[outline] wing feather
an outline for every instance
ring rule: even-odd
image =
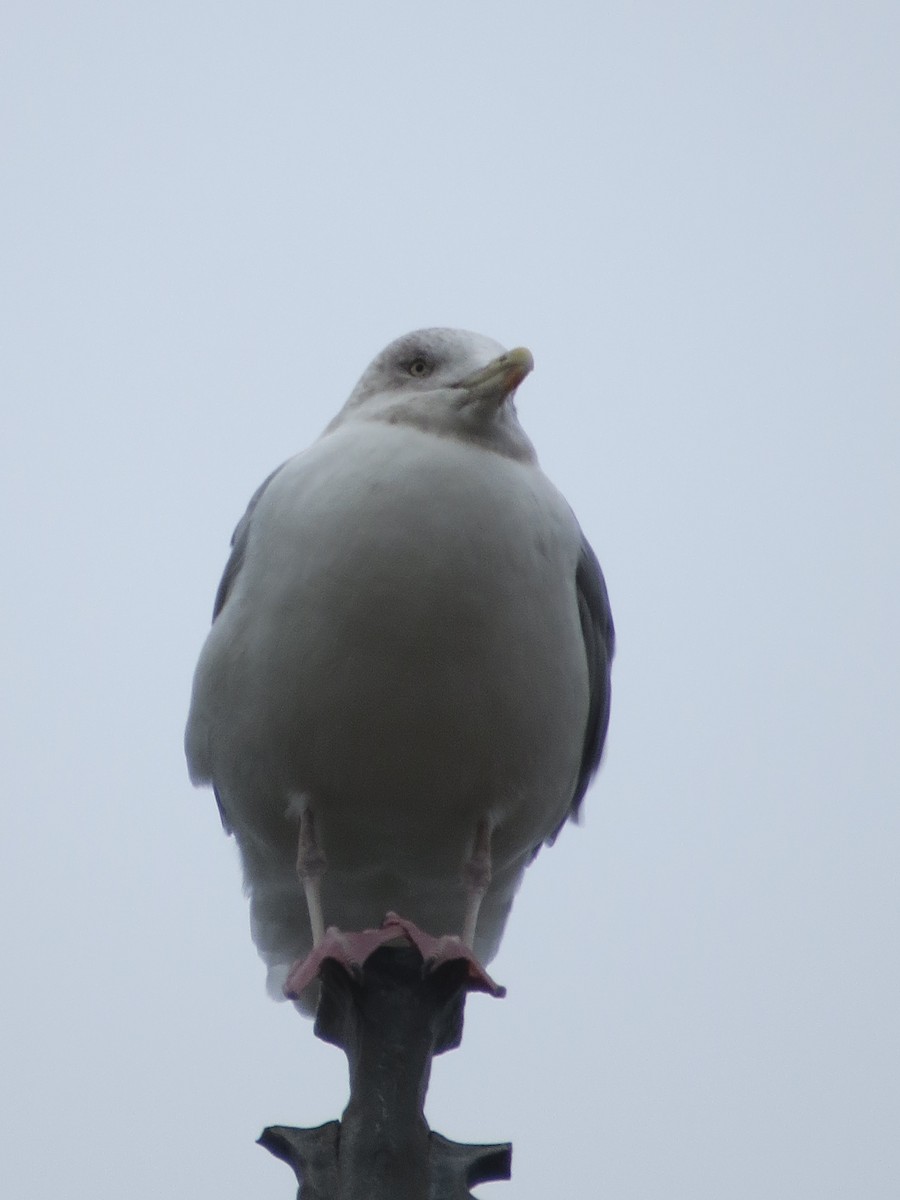
[[[590,703],[581,765],[569,812],[571,819],[577,819],[581,803],[601,761],[609,722],[611,691],[610,675],[615,646],[615,630],[605,581],[597,558],[587,539],[582,536],[581,554],[576,572],[576,584],[579,612],[588,670]]]
[[[231,551],[215,596],[212,618],[214,622],[222,610],[234,586],[243,565],[254,511],[265,490],[285,464],[283,463],[270,473],[253,494],[245,512],[235,529],[231,541]]]

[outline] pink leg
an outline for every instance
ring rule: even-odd
[[[325,930],[324,917],[321,898],[321,879],[327,866],[327,862],[318,844],[316,837],[314,816],[311,808],[307,807],[301,815],[296,866],[297,873],[303,885],[308,908],[314,946],[318,946],[324,936]]]
[[[461,940],[469,949],[473,946],[480,906],[491,880],[491,826],[487,819],[483,819],[478,824],[471,856],[463,866],[463,877],[467,898],[465,915]]]
[[[467,963],[468,988],[502,996],[506,991],[493,981],[475,957],[472,950],[480,907],[491,880],[491,825],[484,819],[477,826],[471,855],[464,864],[462,875],[466,893],[466,906],[462,937],[454,935],[433,936],[393,913],[388,913],[380,929],[347,932],[332,928],[325,930],[321,899],[320,881],[328,864],[316,840],[314,817],[310,807],[302,814],[298,843],[297,872],[304,885],[314,940],[313,951],[291,968],[284,990],[288,998],[297,999],[318,975],[324,960],[338,961],[353,977],[358,977],[365,962],[374,951],[386,943],[402,939],[419,949],[426,970],[434,970],[446,963],[460,961]]]

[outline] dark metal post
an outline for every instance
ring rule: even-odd
[[[460,1045],[466,991],[473,985],[468,962],[454,959],[428,970],[415,946],[389,944],[374,951],[354,978],[342,965],[327,959],[321,967],[322,992],[314,1027],[317,1036],[343,1049],[349,1061],[350,1099],[342,1119],[311,1130],[274,1126],[264,1130],[259,1143],[292,1166],[299,1182],[298,1200],[464,1200],[477,1183],[510,1178],[511,1145],[466,1145],[452,1142],[429,1130],[423,1111],[433,1056]]]

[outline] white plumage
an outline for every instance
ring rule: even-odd
[[[459,330],[424,330],[393,342],[368,368],[342,411],[316,443],[283,465],[258,491],[238,529],[216,604],[216,615],[197,668],[185,742],[191,778],[214,785],[225,825],[238,839],[251,903],[252,930],[276,996],[293,961],[309,952],[314,938],[296,862],[300,815],[310,813],[326,865],[320,897],[326,923],[353,930],[378,925],[391,908],[435,935],[461,932],[468,904],[462,874],[480,828],[489,830],[493,871],[478,914],[473,950],[486,963],[496,952],[515,890],[529,861],[579,803],[599,760],[607,723],[612,627],[603,579],[568,504],[540,470],[515,414],[512,392],[531,367],[530,355]]]

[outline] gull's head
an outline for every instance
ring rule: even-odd
[[[409,333],[388,345],[366,369],[340,413],[328,428],[332,429],[349,422],[372,420],[413,427],[434,434],[462,438],[514,458],[532,461],[535,453],[517,418],[514,402],[515,390],[534,367],[531,353],[523,348],[509,350],[483,335],[461,330],[434,328]]]

